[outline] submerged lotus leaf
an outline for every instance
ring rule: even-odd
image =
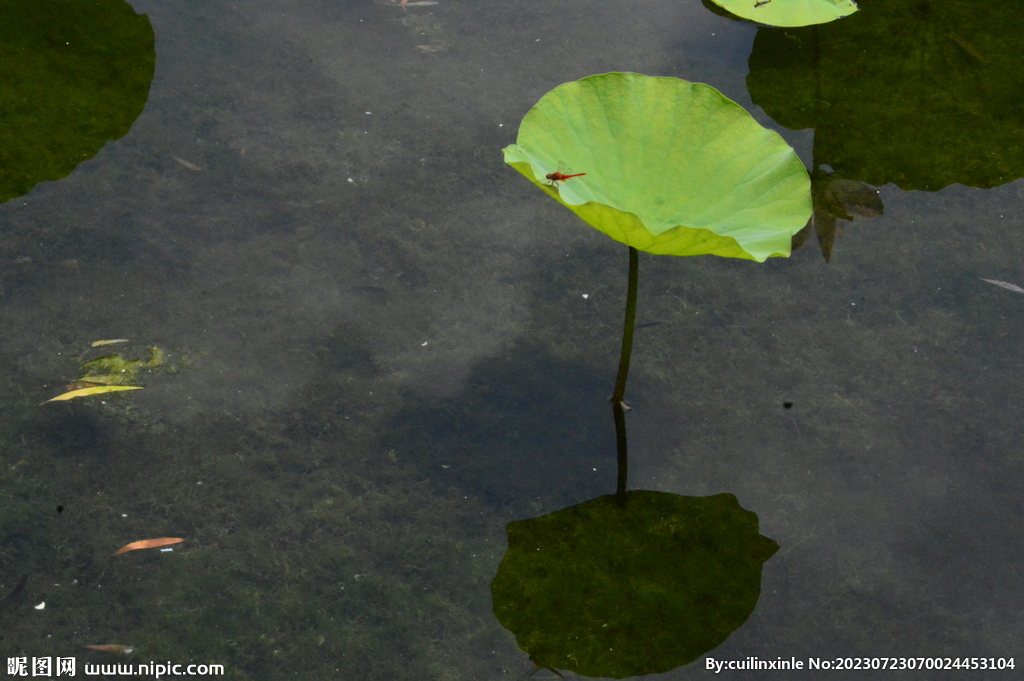
[[[779,134],[761,127],[744,109],[710,86],[667,77],[650,77],[632,73],[608,73],[564,84],[545,95],[524,117],[515,144],[503,149],[505,161],[590,225],[624,244],[655,254],[684,255],[710,254],[762,261],[771,256],[789,256],[791,236],[804,227],[811,213],[810,181],[804,165]],[[551,184],[545,177],[564,167],[587,175]]]
[[[852,0],[714,0],[715,3],[736,16],[763,24],[782,27],[794,27],[828,23],[858,11],[858,5]]]
[[[794,130],[814,127],[814,166],[830,165],[838,177],[878,186],[892,183],[904,190],[938,191],[954,183],[981,188],[1001,186],[1024,176],[1024,53],[1019,40],[1024,28],[1024,16],[1018,3],[902,0],[861,0],[862,11],[844,21],[814,27],[783,29],[762,27],[757,31],[749,61],[748,89],[752,100],[779,124]]]
[[[629,491],[624,509],[611,494],[536,518],[508,523],[508,548],[491,586],[495,617],[517,638],[517,643],[538,666],[572,671],[585,676],[619,678],[664,672],[689,663],[721,644],[752,613],[760,594],[762,565],[779,549],[775,542],[759,534],[757,515],[740,507],[733,494],[691,497],[651,491]]]
[[[33,0],[29,2],[4,2],[0,27],[0,60],[4,73],[0,81],[0,203],[29,192],[38,182],[58,180],[66,176],[80,163],[94,156],[105,143],[125,135],[144,108],[155,69],[154,33],[147,16],[137,14],[125,0]]]

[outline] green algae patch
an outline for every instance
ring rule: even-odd
[[[142,389],[146,378],[157,373],[173,374],[188,363],[187,359],[170,360],[167,351],[155,345],[120,345],[129,342],[119,338],[116,353],[111,342],[99,341],[92,344],[92,348],[78,357],[80,375],[67,385],[67,391],[42,403],[73,400],[77,398],[131,390]]]
[[[88,383],[104,385],[135,385],[140,381],[143,375],[160,371],[173,374],[173,367],[168,364],[167,353],[157,346],[130,346],[119,352],[81,361],[83,372],[76,381],[80,383]]]

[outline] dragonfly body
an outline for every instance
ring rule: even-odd
[[[586,175],[586,173],[582,173],[572,174],[569,175],[557,172],[553,172],[546,175],[546,179],[552,182],[560,181],[564,181],[569,179],[575,177]]]
[[[565,164],[560,162],[557,171],[549,173],[545,176],[547,183],[556,188],[558,182],[565,181],[572,178],[586,175],[588,173],[573,173]]]

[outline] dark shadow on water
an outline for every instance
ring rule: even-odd
[[[383,447],[395,450],[401,457],[418,462],[434,479],[442,475],[466,494],[482,499],[486,504],[520,510],[540,497],[545,508],[576,503],[615,490],[614,434],[606,400],[610,391],[607,377],[581,362],[561,362],[543,349],[521,344],[502,356],[483,361],[472,371],[461,394],[441,401],[411,397],[382,435]]]
[[[119,434],[120,427],[117,422],[103,417],[98,411],[79,405],[51,405],[44,407],[50,412],[33,421],[23,432],[25,438],[40,443],[55,456],[88,456],[100,458],[109,453]]]

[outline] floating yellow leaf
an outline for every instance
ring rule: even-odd
[[[40,404],[56,401],[63,401],[85,396],[118,391],[141,389],[143,388],[140,386],[102,385],[74,390],[61,394]]]
[[[115,344],[122,343],[130,342],[129,339],[112,339],[108,340],[100,340],[92,342],[91,345],[92,348]]]
[[[86,375],[79,378],[77,382],[81,384],[79,387],[91,387],[95,385],[115,385],[123,382],[125,377],[122,375]]]

